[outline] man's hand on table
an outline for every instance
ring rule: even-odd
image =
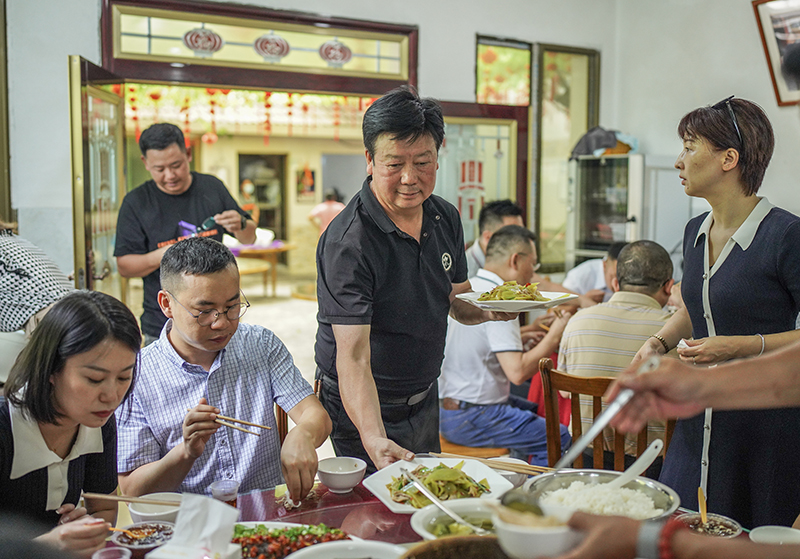
[[[295,502],[303,501],[312,490],[318,465],[318,460],[313,436],[300,426],[296,426],[287,435],[281,448],[280,456],[283,475],[290,498]]]
[[[198,458],[204,450],[206,443],[215,432],[220,428],[220,424],[214,422],[220,412],[218,408],[208,405],[206,398],[201,398],[198,405],[189,411],[184,418],[183,427],[183,443],[188,457],[194,460]]]
[[[367,441],[362,439],[362,443],[369,456],[375,465],[377,469],[381,469],[401,460],[409,461],[414,459],[414,453],[403,448],[388,438],[375,437]]]

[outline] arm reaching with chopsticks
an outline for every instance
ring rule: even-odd
[[[296,426],[288,432],[281,448],[281,466],[284,479],[291,499],[296,502],[304,499],[312,489],[317,469],[317,457],[316,450],[326,439],[331,431],[331,419],[315,395],[311,395],[301,401],[287,413]]]
[[[189,411],[184,418],[182,429],[183,441],[174,447],[161,459],[141,466],[132,471],[119,474],[119,482],[123,494],[137,496],[149,493],[167,491],[176,491],[183,482],[198,457],[202,454],[209,439],[221,426],[214,421],[221,410],[208,404],[206,398],[201,398],[198,405]]]

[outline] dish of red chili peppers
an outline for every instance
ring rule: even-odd
[[[316,525],[297,525],[270,522],[262,523],[236,524],[232,542],[242,544],[242,558],[261,559],[281,559],[298,550],[312,545],[325,542],[350,539],[349,535],[338,529],[328,527],[324,524]]]

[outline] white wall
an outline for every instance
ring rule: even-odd
[[[508,0],[496,3],[479,0],[407,0],[403,2],[377,2],[370,0],[251,0],[251,4],[343,17],[417,25],[420,31],[419,54],[419,90],[424,95],[452,101],[474,101],[474,54],[476,33],[534,42],[546,42],[601,50],[601,124],[639,136],[643,153],[674,154],[680,149],[674,131],[679,118],[689,110],[733,94],[756,100],[766,109],[776,128],[777,148],[764,191],[773,202],[800,213],[800,203],[792,193],[800,165],[792,150],[800,144],[800,124],[796,110],[776,107],[750,0]],[[78,54],[100,64],[100,0],[7,0],[12,203],[18,209],[21,233],[49,253],[64,270],[72,270],[71,182],[67,80],[67,54]]]
[[[731,95],[752,100],[764,108],[774,126],[776,146],[761,192],[774,204],[800,214],[800,198],[796,194],[796,185],[800,176],[800,158],[796,155],[800,144],[800,120],[797,107],[778,107],[750,0],[662,0],[656,1],[618,0],[620,36],[619,88],[615,92],[614,106],[619,116],[616,126],[640,139],[640,149],[646,154],[676,157],[682,147],[676,132],[678,122],[684,114],[700,106],[711,104]],[[675,183],[675,193],[681,193],[681,184]],[[603,96],[613,93],[604,87]]]

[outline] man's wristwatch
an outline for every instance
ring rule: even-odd
[[[636,557],[642,559],[660,559],[659,542],[662,530],[666,522],[664,521],[642,521],[639,531],[637,542]]]
[[[243,230],[246,228],[247,222],[247,218],[243,215],[241,215],[241,230]]]

